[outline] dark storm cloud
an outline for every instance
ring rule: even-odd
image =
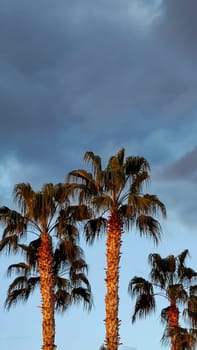
[[[164,15],[161,19],[158,27],[159,33],[163,39],[167,41],[170,46],[179,52],[181,61],[182,55],[190,57],[192,61],[196,58],[197,52],[196,40],[197,30],[197,23],[196,19],[197,11],[197,2],[194,0],[190,0],[188,3],[184,0],[163,0],[163,7]]]
[[[0,15],[1,30],[0,35],[0,99],[1,117],[0,140],[1,172],[7,175],[11,184],[23,178],[40,184],[42,180],[51,181],[63,179],[67,171],[83,165],[82,158],[85,150],[92,150],[106,158],[124,146],[129,153],[142,154],[147,157],[153,167],[163,167],[176,162],[183,156],[179,149],[184,145],[186,153],[191,149],[191,139],[195,141],[197,98],[197,75],[195,55],[195,41],[196,23],[194,19],[196,5],[193,0],[189,6],[183,1],[164,1],[157,7],[157,1],[127,0],[92,1],[42,0],[38,3],[21,0],[1,0]],[[170,166],[169,173],[175,171]]]
[[[183,180],[187,181],[190,180],[197,181],[197,145],[192,151],[188,152],[182,157],[174,162],[174,163],[169,165],[165,170],[163,175],[169,179]]]

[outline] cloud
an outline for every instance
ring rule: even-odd
[[[196,182],[197,178],[197,146],[196,146],[191,150],[193,151],[188,152],[185,154],[179,159],[165,168],[164,173],[165,178],[172,179],[189,181],[193,181]]]
[[[196,145],[196,100],[197,84],[195,40],[190,28],[196,28],[194,15],[196,6],[193,0],[190,6],[183,1],[175,1],[115,0],[93,2],[89,0],[82,1],[59,0],[55,2],[51,0],[28,3],[23,0],[14,1],[2,0],[0,19],[2,25],[0,55],[0,70],[1,74],[0,91],[1,120],[0,137],[0,163],[9,184],[19,182],[22,178],[38,186],[43,181],[61,181],[71,169],[83,166],[83,153],[87,150],[92,150],[106,159],[124,146],[127,153],[143,155],[149,160],[153,169],[154,179],[163,181],[162,175],[167,167],[167,178],[177,173],[195,180],[195,173],[191,168],[182,173],[181,158]]]
[[[159,22],[158,28],[158,33],[168,44],[172,50],[176,50],[181,55],[180,58],[182,61],[182,55],[192,60],[193,62],[196,57],[197,53],[195,42],[195,35],[197,28],[196,18],[197,4],[195,0],[191,0],[191,1],[187,3],[183,0],[163,0],[162,6],[163,8],[163,15]]]

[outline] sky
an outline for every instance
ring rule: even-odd
[[[104,164],[108,158],[123,147],[127,156],[138,155],[145,157],[151,165],[151,183],[147,192],[157,195],[166,206],[168,219],[160,221],[163,229],[162,239],[157,248],[150,240],[140,237],[135,230],[124,234],[123,240],[120,275],[120,309],[122,350],[162,349],[160,342],[163,331],[159,314],[163,301],[159,301],[155,314],[132,325],[131,318],[134,303],[130,298],[127,291],[129,281],[134,275],[147,276],[149,269],[147,258],[149,253],[157,252],[163,257],[172,254],[176,255],[189,248],[188,265],[197,269],[196,247],[197,243],[196,210],[197,196],[196,186],[197,178],[197,48],[196,44],[197,24],[197,0],[82,0],[42,0],[38,1],[16,0],[0,0],[0,145],[0,204],[13,207],[12,192],[14,185],[21,182],[29,182],[35,190],[39,190],[44,183],[64,181],[67,173],[72,170],[86,167],[83,161],[84,151],[91,151],[101,156]],[[94,298],[94,307],[90,314],[80,306],[70,308],[66,314],[56,316],[56,343],[58,350],[98,350],[104,341],[105,333],[103,321],[105,317],[104,300],[105,238],[99,241],[93,246],[87,247],[82,239],[81,244],[84,249]],[[33,350],[41,348],[41,332],[40,297],[38,291],[26,304],[19,305],[7,312],[2,308],[9,281],[6,276],[6,268],[11,259],[0,256],[0,271],[1,284],[0,293],[0,321],[1,327],[0,348],[4,350]]]

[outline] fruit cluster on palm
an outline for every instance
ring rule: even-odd
[[[145,317],[152,312],[155,311],[156,305],[156,297],[163,296],[167,301],[168,305],[161,310],[161,319],[167,324],[162,338],[162,342],[171,342],[171,350],[190,350],[194,349],[197,341],[197,332],[196,327],[197,315],[196,311],[197,301],[197,272],[186,266],[185,261],[189,253],[189,250],[184,250],[181,254],[176,257],[172,255],[163,258],[158,254],[150,254],[148,260],[151,266],[150,279],[148,280],[142,277],[135,276],[130,280],[128,289],[131,297],[136,299],[134,310],[132,317],[132,322],[134,323],[138,317]],[[180,325],[180,308],[181,304],[186,306],[182,312],[184,317],[188,320],[194,328],[187,329]]]
[[[165,217],[166,211],[164,204],[155,195],[143,194],[143,186],[148,183],[150,179],[150,167],[146,159],[142,157],[134,157],[130,156],[125,158],[125,150],[121,149],[120,151],[109,159],[106,168],[103,169],[100,156],[96,155],[92,152],[86,152],[83,159],[91,165],[92,172],[89,172],[84,169],[75,170],[69,173],[68,180],[73,185],[73,191],[76,191],[80,205],[86,205],[91,210],[92,214],[91,219],[86,222],[85,229],[85,234],[87,242],[91,243],[104,232],[106,232],[106,276],[105,280],[106,284],[106,291],[105,304],[106,314],[105,323],[106,329],[105,344],[108,350],[117,350],[120,344],[119,330],[120,322],[118,317],[119,299],[119,266],[121,251],[122,236],[124,229],[132,229],[134,225],[140,234],[152,238],[156,244],[160,238],[161,228],[159,221],[154,217],[158,213]]]
[[[60,184],[55,185],[49,184],[44,185],[41,191],[34,191],[30,185],[22,183],[15,186],[14,191],[14,197],[19,207],[19,212],[12,210],[7,207],[0,207],[0,223],[4,228],[2,238],[0,242],[0,251],[5,251],[15,254],[19,252],[23,253],[24,261],[17,264],[13,264],[8,268],[8,272],[15,271],[17,276],[9,287],[5,304],[7,308],[13,305],[20,300],[27,300],[30,295],[34,290],[36,286],[40,286],[41,301],[43,350],[53,350],[56,348],[55,343],[55,310],[64,311],[71,303],[84,300],[85,304],[91,306],[92,301],[90,285],[86,276],[86,272],[87,266],[84,259],[82,250],[78,245],[78,233],[76,222],[84,218],[88,218],[89,214],[83,206],[70,205],[70,191],[68,185]],[[32,234],[36,234],[37,238],[24,245],[24,239],[32,236]]]

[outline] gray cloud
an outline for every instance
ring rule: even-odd
[[[182,157],[171,164],[164,170],[164,174],[165,178],[172,179],[190,181],[195,181],[196,183],[197,177],[197,146],[195,146],[195,147],[192,151],[188,152],[182,156]]]
[[[185,57],[190,58],[193,64],[197,54],[197,51],[195,43],[196,39],[197,24],[196,22],[197,4],[195,0],[191,0],[188,4],[183,0],[173,0],[175,1],[167,0],[163,0],[163,9],[164,15],[160,19],[158,27],[159,34],[170,46],[171,50],[177,50],[177,55],[179,52],[181,61],[182,59],[182,55]]]
[[[174,181],[172,174],[184,178],[185,174],[182,168],[184,153],[190,152],[196,145],[196,103],[197,84],[195,40],[194,35],[196,26],[195,15],[196,4],[193,0],[189,6],[183,1],[136,1],[102,0],[95,2],[87,0],[82,3],[78,1],[60,0],[56,2],[43,0],[38,4],[34,2],[3,0],[0,12],[1,29],[0,66],[1,77],[0,84],[0,106],[1,110],[0,147],[1,165],[10,185],[22,180],[40,184],[44,181],[53,181],[63,179],[67,171],[83,165],[82,158],[85,150],[92,150],[106,158],[123,146],[129,154],[142,154],[147,157],[156,173],[155,177],[158,181],[163,182],[162,174],[166,168],[168,181]],[[193,169],[188,168],[188,176],[195,180]]]

